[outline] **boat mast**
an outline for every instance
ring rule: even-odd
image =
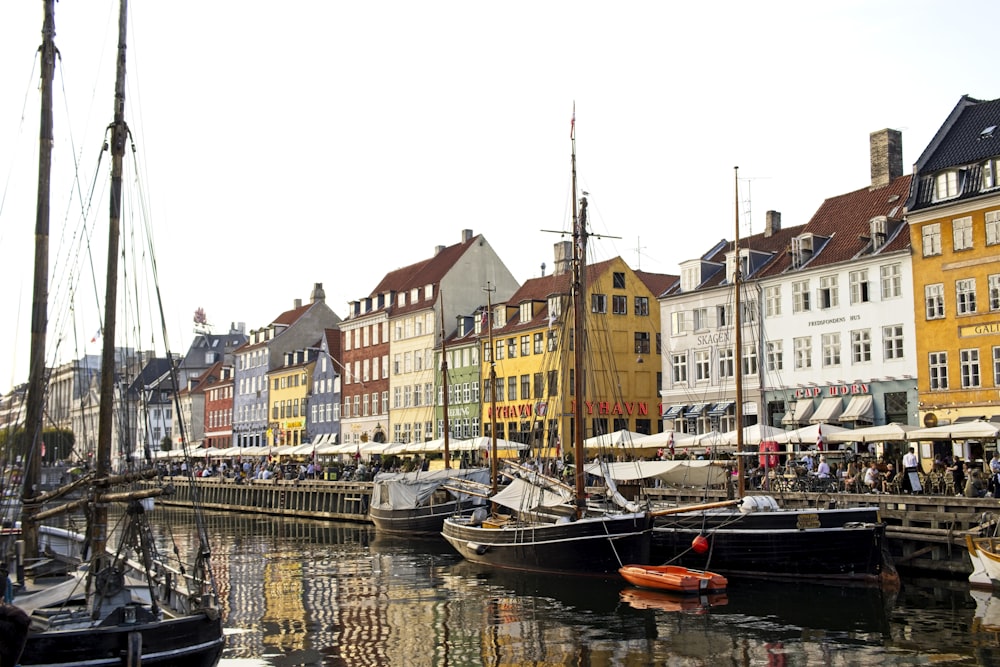
[[[486,321],[488,329],[488,337],[490,368],[489,378],[491,391],[490,396],[490,413],[491,433],[490,458],[491,496],[496,494],[498,490],[498,478],[496,420],[496,396],[497,392],[495,362],[495,351],[493,335],[491,293],[496,290],[487,281],[487,285],[484,289],[487,293],[487,302]]]
[[[735,286],[734,305],[735,314],[734,325],[734,355],[737,361],[735,384],[736,397],[735,406],[735,414],[737,433],[737,461],[738,497],[742,498],[745,491],[745,464],[743,454],[743,395],[742,376],[743,372],[742,359],[742,319],[741,300],[742,278],[742,263],[740,255],[738,167],[737,165],[734,169],[735,199],[735,229],[734,244],[735,256],[733,281]]]
[[[449,418],[448,414],[449,406],[449,386],[447,353],[444,309],[443,292],[440,294],[441,310],[442,370],[443,404],[443,439],[444,444],[443,448],[444,464],[445,469],[451,469],[450,459],[449,442]]]
[[[583,433],[584,350],[583,295],[586,282],[587,235],[586,228],[587,200],[585,196],[577,200],[577,180],[575,146],[575,108],[571,125],[571,157],[574,236],[573,264],[574,270],[572,295],[574,319],[573,338],[574,362],[574,397],[573,404],[574,426],[575,492],[578,518],[583,516],[586,502],[585,491]]]
[[[128,129],[124,119],[127,18],[127,0],[120,0],[119,29],[115,90],[114,119],[111,129],[112,174],[111,181],[106,293],[104,301],[105,312],[104,317],[96,471],[97,480],[107,479],[111,472],[111,454],[113,419],[113,404],[115,396],[115,335],[117,300],[117,282],[121,211],[123,158]],[[108,513],[106,503],[96,502],[89,527],[92,553],[96,559],[102,559],[106,553]],[[101,569],[99,564],[91,571],[96,572]]]
[[[27,558],[33,559],[38,557],[38,527],[33,519],[41,508],[34,500],[39,491],[37,487],[41,474],[41,451],[44,397],[45,393],[45,355],[47,327],[48,271],[51,170],[53,138],[53,85],[56,49],[54,41],[55,32],[54,15],[55,0],[44,0],[43,40],[39,49],[41,62],[41,97],[38,180],[36,207],[34,271],[29,360],[29,383],[27,396],[24,480],[22,491],[22,532]]]

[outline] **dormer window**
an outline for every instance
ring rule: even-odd
[[[548,308],[549,318],[551,322],[555,321],[562,315],[562,302],[560,296],[557,295],[548,297]]]
[[[885,243],[887,235],[887,219],[883,216],[873,218],[869,221],[870,229],[870,236],[873,250],[879,248]]]
[[[814,247],[814,241],[812,233],[792,238],[791,248],[793,268],[800,268],[806,264],[812,256]]]
[[[418,302],[420,297],[419,295],[420,291],[419,288],[411,288],[410,299],[411,304],[414,304]]]
[[[728,281],[732,283],[736,281],[736,252],[726,254],[726,276]],[[742,249],[739,251],[740,263],[740,276],[745,279],[749,273],[749,249]]]
[[[956,197],[959,193],[959,174],[958,170],[950,170],[938,174],[935,179],[934,196],[934,201],[940,201]]]
[[[519,319],[522,324],[531,321],[532,317],[532,304],[529,300],[525,302],[520,304],[519,311]]]
[[[1000,158],[993,158],[983,163],[981,171],[981,189],[985,190],[994,188],[1000,185],[998,181],[1000,178]]]
[[[699,286],[701,273],[699,265],[682,268],[681,275],[681,289],[686,292],[693,291]]]

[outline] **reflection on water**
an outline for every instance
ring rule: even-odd
[[[887,596],[872,590],[732,580],[725,595],[688,599],[638,590],[617,579],[541,576],[485,569],[460,560],[441,539],[407,540],[378,538],[370,526],[213,513],[207,516],[215,571],[229,629],[223,667],[306,665],[596,665],[953,665],[1000,664],[1000,621],[995,597],[971,594],[963,582],[905,582],[901,591]],[[183,527],[167,538],[165,517],[190,522],[186,513],[160,509],[153,515],[162,548],[191,548]]]

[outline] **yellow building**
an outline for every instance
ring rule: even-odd
[[[270,385],[269,398],[269,417],[267,435],[268,446],[294,446],[302,444],[307,430],[306,420],[310,382],[316,362],[315,354],[307,355],[305,350],[286,354],[286,364],[268,373],[268,381]]]
[[[494,305],[489,323],[481,322],[484,434],[491,435],[494,424],[498,438],[524,443],[546,456],[571,451],[574,434],[574,401],[573,320],[571,300],[570,242],[556,244],[556,273],[528,281],[504,304]],[[583,408],[584,438],[623,429],[641,433],[660,432],[661,406],[658,397],[660,366],[660,320],[655,299],[678,279],[674,276],[633,271],[620,257],[587,266],[585,329],[586,335]]]
[[[917,335],[919,414],[920,423],[928,426],[978,418],[990,418],[1000,412],[997,402],[1000,390],[1000,172],[1000,100],[982,101],[963,96],[916,164],[908,214],[913,252],[914,308]]]

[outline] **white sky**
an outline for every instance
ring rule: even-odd
[[[172,347],[183,352],[191,340],[191,313],[201,305],[218,332],[235,320],[262,327],[322,281],[330,304],[343,318],[349,300],[365,297],[387,271],[428,258],[436,245],[456,244],[463,228],[484,234],[520,282],[551,270],[554,235],[541,230],[569,228],[569,122],[575,101],[580,187],[590,192],[593,231],[621,237],[592,243],[599,259],[620,255],[634,268],[669,274],[733,233],[733,166],[740,165],[742,234],[761,232],[766,210],[780,210],[785,227],[806,222],[824,199],[869,184],[868,133],[887,127],[901,129],[908,170],[963,93],[987,100],[1000,97],[995,60],[1000,3],[975,1],[955,5],[917,0],[876,2],[411,2],[131,0],[126,113],[142,160]],[[0,268],[5,326],[0,329],[0,390],[26,380],[27,370],[38,119],[36,50],[41,41],[42,1],[8,0],[0,3]],[[74,228],[80,205],[69,201],[71,155],[80,155],[84,184],[90,182],[104,127],[111,122],[117,0],[63,0],[56,5],[56,41],[63,58],[56,77],[55,160],[51,230],[54,254],[62,228]],[[100,325],[95,312],[80,304],[76,324],[87,340]],[[107,203],[93,204],[106,217]]]

